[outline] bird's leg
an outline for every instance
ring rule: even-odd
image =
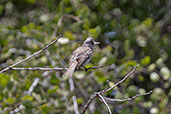
[[[89,69],[82,65],[82,67],[85,69],[86,73]]]

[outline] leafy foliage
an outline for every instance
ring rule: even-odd
[[[138,98],[132,102],[119,103],[116,105],[110,105],[114,113],[123,114],[136,113],[166,114],[171,113],[170,107],[171,89],[170,81],[171,79],[171,57],[170,24],[167,20],[168,17],[171,20],[169,16],[170,12],[169,5],[171,2],[168,0],[136,0],[132,1],[128,0],[2,0],[0,4],[0,67],[2,69],[22,59],[40,49],[46,44],[55,38],[58,34],[63,34],[63,37],[55,44],[39,55],[17,66],[18,67],[67,67],[68,61],[72,51],[82,43],[88,36],[92,36],[96,40],[102,43],[97,47],[90,64],[86,66],[104,65],[105,67],[101,69],[91,70],[87,72],[81,71],[76,71],[74,79],[75,87],[75,91],[71,93],[67,80],[62,76],[63,72],[23,71],[10,71],[0,74],[0,113],[8,113],[16,108],[22,103],[25,107],[20,113],[68,113],[74,113],[72,101],[72,95],[76,95],[80,111],[93,92],[101,90],[106,87],[106,80],[109,80],[110,86],[117,82],[137,64],[140,63],[141,65],[138,70],[131,78],[127,80],[114,90],[105,95],[112,98],[125,98],[130,97],[138,93],[153,90],[151,95]],[[89,108],[91,113],[98,114],[107,112],[105,105],[98,101]],[[34,89],[31,95],[28,95],[27,92],[37,76],[40,78],[40,82]]]

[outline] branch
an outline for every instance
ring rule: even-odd
[[[30,70],[35,71],[36,70],[49,71],[60,71],[67,70],[67,68],[44,68],[40,67],[30,68],[24,68],[26,67],[20,68],[12,68],[14,67],[10,68],[10,70]]]
[[[68,14],[64,14],[58,19],[57,26],[55,28],[54,32],[51,37],[57,36],[56,35],[57,31],[58,33],[58,28],[60,28],[64,19],[64,17],[75,20],[76,21],[80,24],[84,23],[82,22],[84,21],[79,18],[79,17],[72,15]]]
[[[76,21],[81,24],[82,23],[84,22],[79,18],[76,16],[68,14],[64,14],[63,16],[69,18],[70,18]]]
[[[23,67],[20,68],[16,67],[12,67],[8,70],[29,70],[33,71],[37,70],[46,71],[61,71],[69,69],[67,68],[51,68],[37,67],[31,68],[30,66],[29,68]],[[94,69],[98,69],[104,67],[102,66],[95,66],[93,67],[87,68],[87,70]]]
[[[20,106],[19,104],[19,107],[12,111],[10,111],[10,114],[15,114],[25,108],[25,106],[21,104]]]
[[[111,87],[107,89],[106,87],[105,89],[100,91],[101,92],[96,92],[88,101],[85,106],[84,106],[82,111],[81,114],[84,114],[85,112],[88,108],[91,103],[95,98],[100,97],[99,95],[103,94],[111,90],[127,79],[129,76],[133,74],[139,65],[140,64],[136,65],[132,71],[127,74],[124,78]],[[143,95],[147,95],[150,94],[152,91],[150,91],[150,93],[146,93]],[[139,95],[134,98],[134,99],[139,96],[142,96],[140,95]]]
[[[152,91],[150,91],[145,93],[139,94],[138,94],[130,98],[122,99],[113,99],[105,97],[103,98],[106,100],[110,102],[121,102],[130,101],[136,99],[138,97],[148,95],[152,93]]]
[[[103,97],[99,94],[98,93],[99,96],[106,106],[109,112],[109,114],[113,114],[112,113],[110,109],[109,106]]]
[[[88,101],[84,107],[83,108],[81,112],[81,114],[84,114],[85,112],[86,111],[93,100],[98,97],[98,94],[96,92]]]
[[[27,94],[31,95],[31,94],[33,91],[35,87],[36,87],[40,80],[39,78],[36,78],[32,84],[27,92]]]
[[[58,38],[57,38],[53,41],[51,42],[47,45],[38,51],[27,57],[21,60],[16,63],[15,63],[4,69],[0,71],[0,74],[6,71],[19,64],[25,61],[30,59],[32,57],[40,53],[48,48],[52,45],[57,42],[57,40],[62,36],[60,35],[59,34]]]
[[[124,81],[131,75],[133,74],[139,65],[140,64],[136,65],[132,71],[127,74],[124,78],[111,87],[101,93],[105,93],[111,90],[117,86]]]

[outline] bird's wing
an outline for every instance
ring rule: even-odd
[[[70,64],[71,64],[75,61],[79,62],[78,63],[77,67],[79,67],[83,65],[92,55],[92,51],[93,52],[91,48],[89,47],[82,46],[78,48],[74,51],[70,60]]]

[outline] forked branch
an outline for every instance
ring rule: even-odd
[[[123,82],[130,76],[133,74],[139,65],[139,64],[135,66],[132,71],[131,71],[122,79],[111,87],[109,88],[105,88],[107,89],[102,90],[99,92],[95,92],[94,94],[88,101],[83,108],[81,114],[84,114],[86,110],[87,110],[89,106],[92,102],[94,99],[98,98],[102,99],[102,100],[107,107],[110,114],[111,114],[111,111],[108,105],[105,100],[110,101],[112,101],[112,99],[104,97],[102,95],[109,91],[113,89],[117,86]],[[119,100],[117,99],[113,100],[113,102],[116,101],[129,101],[134,99],[140,96],[148,95],[152,93],[152,91],[149,92],[141,94],[138,94],[132,97],[133,98],[122,99],[124,100],[120,99]]]

